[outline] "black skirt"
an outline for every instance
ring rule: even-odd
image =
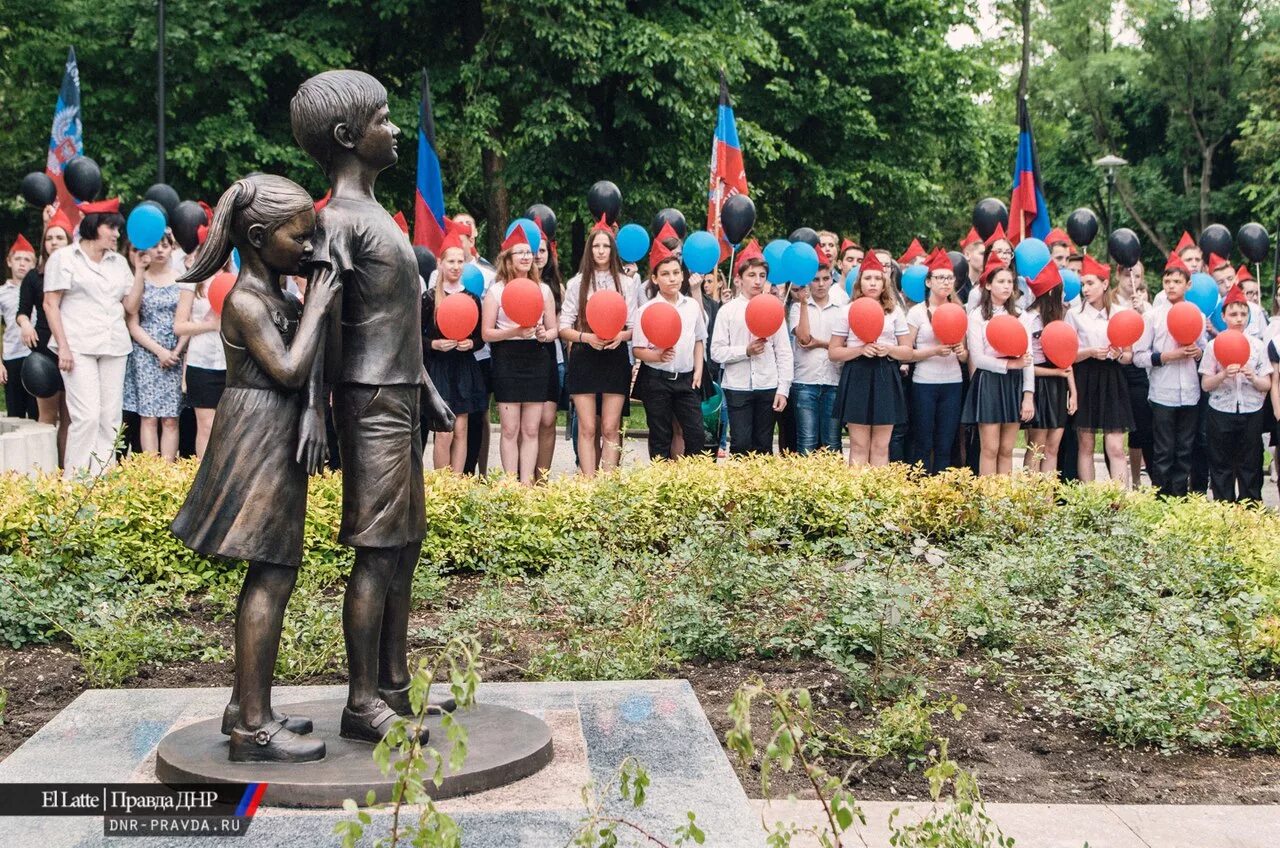
[[[549,369],[547,360],[549,353],[547,345],[532,339],[518,339],[491,343],[492,367],[492,388],[495,399],[498,403],[541,403],[546,401]]]
[[[629,395],[632,369],[626,344],[622,344],[613,349],[598,350],[585,343],[573,344],[568,360],[565,381],[565,390],[571,396],[581,394],[619,394],[625,396]]]
[[[1009,424],[1021,422],[1021,408],[1023,388],[1023,372],[1019,368],[1003,374],[978,368],[971,380],[963,403],[961,422],[965,424]]]
[[[1073,366],[1077,389],[1077,410],[1074,420],[1076,430],[1099,430],[1107,432],[1126,432],[1133,429],[1134,421],[1127,379],[1119,362],[1114,360],[1085,359]]]
[[[1130,406],[1133,418],[1133,429],[1129,431],[1128,444],[1130,449],[1150,450],[1153,446],[1152,413],[1149,398],[1149,378],[1146,370],[1138,366],[1130,364],[1121,366],[1126,379],[1129,394]],[[1265,408],[1269,411],[1271,405],[1266,403]]]
[[[428,374],[436,390],[455,415],[468,415],[485,411],[488,406],[488,390],[481,368],[472,351],[433,351],[429,355],[426,365]]]
[[[1041,429],[1048,430],[1065,428],[1067,420],[1067,407],[1068,387],[1067,378],[1060,376],[1036,376],[1034,394],[1035,414],[1032,420],[1022,426],[1027,429]]]
[[[898,361],[890,357],[864,357],[847,361],[843,366],[834,404],[834,413],[842,424],[881,426],[904,424],[907,419],[907,406]]]
[[[560,376],[560,366],[557,360],[557,341],[547,343],[548,355],[548,373],[547,394],[543,401],[555,403],[559,409],[562,396],[562,386]]]
[[[185,374],[186,388],[186,405],[194,409],[215,409],[223,394],[225,387],[226,371],[187,366]]]

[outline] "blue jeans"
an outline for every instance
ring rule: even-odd
[[[958,381],[953,383],[930,384],[926,383],[912,383],[910,398],[910,416],[912,424],[909,460],[912,464],[920,463],[928,474],[936,474],[950,466],[960,424],[963,395],[963,383]]]
[[[810,454],[821,446],[837,453],[841,452],[841,436],[839,422],[835,419],[834,406],[837,387],[819,384],[795,384],[792,389],[791,397],[794,403],[797,438],[797,450],[802,455]]]

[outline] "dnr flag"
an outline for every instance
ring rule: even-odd
[[[1050,218],[1043,192],[1043,181],[1039,167],[1029,114],[1025,98],[1020,98],[1018,106],[1019,133],[1009,214],[1008,236],[1014,244],[1029,236],[1043,239],[1049,234],[1051,227]]]
[[[412,243],[425,247],[436,254],[445,234],[445,210],[440,165],[436,150],[435,130],[429,91],[428,73],[424,67],[420,110],[416,186],[414,204],[414,224]]]
[[[70,160],[83,154],[83,143],[79,75],[74,48],[70,48],[54,113],[46,163],[46,172],[57,188],[58,206],[68,217],[74,226],[82,217],[78,211],[76,202],[67,189],[62,175],[64,167]]]
[[[719,238],[721,246],[721,260],[730,257],[732,248],[722,235],[720,215],[724,201],[735,194],[749,194],[742,154],[725,76],[721,70],[717,121],[711,154],[707,222],[707,229]]]

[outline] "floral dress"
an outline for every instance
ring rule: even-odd
[[[158,358],[135,341],[128,361],[124,389],[123,408],[144,417],[178,417],[181,411],[182,399],[181,383],[182,368],[180,363],[166,369],[161,367]],[[139,313],[139,322],[142,330],[164,348],[171,350],[179,343],[173,328],[180,290],[177,284],[161,286],[146,280]]]

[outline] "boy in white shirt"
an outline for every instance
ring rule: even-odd
[[[788,324],[793,333],[794,379],[792,398],[795,409],[798,454],[807,455],[820,447],[841,453],[841,426],[835,416],[834,405],[840,374],[840,366],[830,360],[827,352],[833,324],[838,320],[842,307],[833,296],[831,270],[820,253],[818,272],[809,285],[802,290],[802,300],[790,304]]]

